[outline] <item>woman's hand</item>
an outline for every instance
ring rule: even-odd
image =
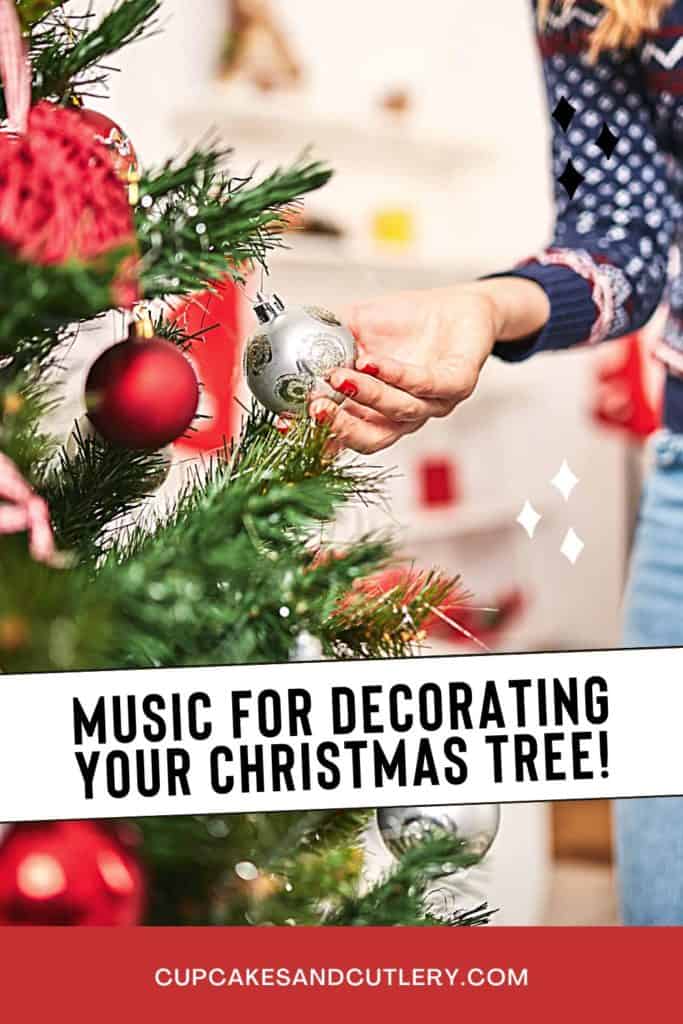
[[[327,375],[328,383],[346,397],[341,406],[314,393],[310,405],[310,415],[319,423],[330,423],[336,444],[369,454],[381,450],[424,425],[430,418],[446,416],[474,391],[482,367],[497,340],[528,335],[539,329],[549,315],[549,303],[542,289],[535,283],[515,278],[502,278],[466,285],[427,291],[406,292],[356,306],[341,315],[359,342],[355,369],[337,368]],[[512,319],[508,314],[507,306],[523,300]]]

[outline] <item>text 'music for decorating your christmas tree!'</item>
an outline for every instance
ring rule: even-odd
[[[0,821],[282,810],[287,809],[474,803],[677,794],[683,791],[683,772],[677,759],[680,692],[675,649],[630,652],[608,651],[325,663],[325,680],[321,680],[319,662],[36,676],[0,693],[0,775],[21,781],[0,791]],[[640,684],[645,676],[650,683],[646,705]]]

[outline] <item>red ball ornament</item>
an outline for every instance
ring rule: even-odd
[[[77,112],[81,120],[91,131],[95,141],[105,146],[109,152],[116,172],[121,181],[129,182],[132,175],[138,174],[138,157],[130,139],[116,123],[108,117],[100,112],[83,108],[77,108]]]
[[[0,844],[0,925],[80,925],[95,926],[134,925],[140,923],[144,904],[144,886],[142,872],[137,860],[115,831],[87,821],[64,822],[13,825]]]
[[[86,382],[86,403],[89,417],[99,434],[108,441],[128,448],[158,450],[181,436],[190,425],[196,413],[199,400],[199,387],[196,375],[188,359],[170,342],[156,337],[138,340],[131,338],[114,346],[102,354],[91,367]]]
[[[92,128],[85,124],[77,112],[43,101],[31,109],[26,133],[22,135],[0,134],[0,243],[25,261],[41,264],[60,264],[73,259],[91,261],[115,248],[133,245],[135,236],[132,213],[126,189],[118,177],[110,154],[93,136]]]

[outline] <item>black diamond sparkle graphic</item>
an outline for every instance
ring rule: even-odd
[[[564,97],[562,97],[553,111],[552,116],[562,129],[566,132],[576,112],[571,103]]]
[[[565,189],[570,199],[573,198],[577,190],[584,180],[584,176],[578,171],[570,158],[563,172],[557,180]]]
[[[610,129],[605,122],[596,143],[607,159],[611,158],[618,143],[618,138]]]

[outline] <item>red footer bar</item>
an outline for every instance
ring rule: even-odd
[[[420,1024],[418,1014],[436,1008],[459,1014],[472,1014],[471,1020],[502,1020],[501,1013],[525,1014],[532,1021],[556,1022],[600,1019],[649,1020],[659,1007],[670,1013],[679,1005],[683,929],[489,928],[468,929],[295,929],[158,929],[0,928],[0,996],[6,1020],[39,1021],[61,1018],[70,1022],[187,1021],[204,1014],[217,1021],[244,1010],[256,1022],[276,1014],[285,1019],[333,1021],[387,1010]]]

